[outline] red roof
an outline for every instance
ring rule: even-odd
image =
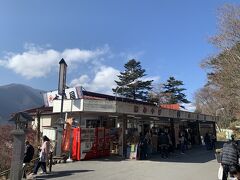
[[[178,104],[163,104],[159,106],[162,107],[160,108],[167,109],[180,110],[180,105]]]

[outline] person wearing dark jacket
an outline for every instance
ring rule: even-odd
[[[231,139],[229,142],[225,143],[224,143],[222,151],[222,158],[221,162],[223,169],[223,175],[222,180],[227,180],[229,172],[231,166],[234,166],[238,164],[238,161],[239,155],[237,147],[234,141],[234,139]]]
[[[206,149],[209,150],[211,149],[211,142],[210,137],[208,133],[206,133],[204,138],[205,146],[206,144]]]
[[[34,154],[34,150],[33,146],[28,142],[30,141],[26,141],[25,143],[25,147],[24,158],[23,163],[29,163],[33,158]]]
[[[147,156],[147,140],[145,136],[144,136],[142,132],[140,133],[139,146],[139,150],[140,160],[146,160]]]
[[[160,132],[159,139],[159,144],[158,142],[159,146],[162,159],[163,158],[168,158],[168,151],[169,143],[169,139],[167,134],[163,132]]]

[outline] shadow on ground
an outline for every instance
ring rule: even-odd
[[[161,157],[159,154],[155,155],[153,155],[151,159],[148,160],[152,161],[167,162],[171,162],[190,163],[206,163],[208,162],[216,159],[215,154],[215,150],[206,150],[206,147],[201,145],[197,146],[195,146],[191,149],[186,151],[186,153],[185,154],[181,154],[180,152],[176,150],[174,153],[170,153],[169,158],[166,159],[162,158]],[[216,143],[216,148],[222,148],[222,147],[224,143],[223,141],[220,141]]]
[[[152,157],[146,160],[150,161],[169,162],[173,162],[192,163],[205,163],[213,160],[216,159],[215,156],[215,151],[213,150],[206,150],[205,146],[196,146],[191,149],[186,151],[186,153],[185,154],[181,154],[179,150],[175,150],[174,152],[169,154],[169,158],[165,159],[160,157],[162,156],[158,153],[153,155],[150,156]],[[110,156],[110,157],[94,159],[87,161],[96,161],[111,162],[115,162],[126,161],[126,159],[121,158],[123,157],[115,156]],[[218,145],[217,144],[217,148],[221,148],[222,147],[222,143]]]
[[[186,151],[185,154],[181,154],[180,152],[176,151],[174,153],[170,153],[168,158],[161,158],[160,154],[154,155],[148,160],[152,161],[165,162],[170,162],[187,163],[205,163],[213,160],[216,159],[214,150],[207,150],[203,147],[199,148],[194,148]]]
[[[126,160],[126,159],[123,158],[123,157],[116,155],[112,155],[109,157],[103,157],[95,159],[87,160],[85,161],[96,161],[111,162],[118,162]]]
[[[35,178],[38,180],[42,180],[54,178],[63,177],[70,176],[77,173],[84,173],[93,171],[95,170],[67,170],[65,171],[53,172],[49,174],[38,176]]]

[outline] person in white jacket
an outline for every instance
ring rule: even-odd
[[[50,141],[48,137],[47,136],[43,136],[43,142],[41,148],[40,147],[39,159],[34,168],[34,170],[33,174],[37,174],[39,167],[41,166],[42,169],[44,174],[48,173],[47,172],[46,169],[46,162],[47,162],[50,149]]]

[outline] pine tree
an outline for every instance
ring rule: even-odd
[[[163,84],[163,94],[165,97],[166,103],[170,104],[185,103],[189,103],[191,102],[186,99],[186,95],[182,92],[187,89],[183,88],[180,88],[180,86],[184,85],[182,81],[178,80],[177,80],[173,77],[169,77],[169,80],[168,78],[167,83]]]
[[[143,100],[146,101],[147,99],[147,95],[148,91],[152,89],[152,84],[153,80],[149,80],[143,81],[141,78],[145,76],[146,76],[145,71],[145,69],[142,69],[140,62],[135,60],[136,59],[131,59],[133,60],[129,60],[124,66],[125,70],[118,75],[119,81],[115,81],[117,85],[118,86],[114,89],[112,89],[115,94],[119,94],[126,97],[130,98]]]

